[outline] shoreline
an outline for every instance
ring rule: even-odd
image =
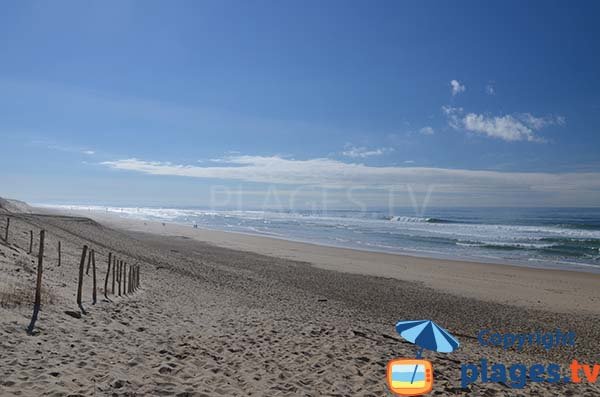
[[[360,252],[379,253],[445,261],[468,262],[478,264],[490,264],[535,269],[566,271],[600,275],[600,265],[575,261],[544,259],[535,257],[519,258],[511,258],[481,253],[463,254],[446,252],[442,250],[428,249],[419,250],[400,246],[396,247],[380,246],[368,244],[362,245],[338,243],[299,238],[283,234],[256,231],[256,232],[240,230],[227,230],[217,227],[213,228],[198,225],[200,229],[208,231],[239,234],[304,244],[340,249],[347,249]],[[119,212],[105,210],[103,206],[78,206],[38,204],[32,204],[32,208],[44,211],[55,211],[66,214],[74,214],[78,216],[88,216],[93,213],[97,216],[105,216],[109,218],[116,218],[135,221],[164,223],[186,227],[191,227],[192,223],[179,222],[157,219],[146,219],[139,217],[122,216]]]
[[[597,287],[600,283],[600,274],[575,271],[529,267],[510,264],[486,263],[452,259],[443,259],[329,246],[288,240],[274,237],[198,228],[175,223],[148,221],[123,217],[98,211],[65,211],[37,207],[36,209],[52,213],[85,216],[114,228],[157,235],[189,238],[220,247],[308,263],[318,268],[348,273],[389,278],[420,283],[426,287],[464,297],[505,304],[568,313],[575,311],[599,314],[600,291]]]

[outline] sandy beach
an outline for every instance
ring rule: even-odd
[[[444,326],[461,340],[461,348],[450,354],[426,352],[425,357],[434,363],[434,395],[563,395],[598,396],[600,387],[592,383],[527,383],[524,389],[512,389],[508,384],[475,382],[463,389],[460,384],[460,364],[477,362],[482,358],[501,363],[558,363],[567,367],[574,357],[583,362],[598,362],[600,275],[442,260],[341,249],[240,234],[202,230],[186,226],[130,220],[102,214],[17,213],[0,210],[0,231],[4,230],[7,217],[11,218],[9,242],[0,241],[1,315],[0,395],[103,396],[162,395],[185,396],[308,395],[380,396],[390,395],[385,382],[385,365],[390,359],[415,356],[415,347],[401,339],[393,330],[397,320],[430,319]],[[91,306],[91,277],[84,280],[84,305],[89,314],[75,319],[64,312],[77,310],[75,298],[79,260],[84,243],[95,249],[100,280],[104,280],[109,252],[141,268],[141,290],[129,296],[103,298],[103,282],[100,287],[98,304]],[[505,332],[572,330],[577,334],[576,346],[552,349],[526,348],[522,351],[479,346],[476,333],[487,328]],[[29,255],[29,231],[46,230],[42,310],[33,337],[25,333],[33,309],[27,291],[33,291],[37,244]],[[57,241],[62,243],[62,265],[57,265]],[[17,303],[7,299],[23,293],[26,297]]]
[[[115,228],[160,235],[185,237],[222,247],[304,262],[323,269],[423,283],[426,287],[472,298],[527,307],[534,307],[567,313],[576,312],[600,313],[600,275],[580,272],[532,268],[455,260],[446,260],[324,246],[261,236],[196,228],[190,226],[169,223],[164,226],[161,222],[144,221],[107,214],[101,211],[74,211],[74,215],[90,217]]]

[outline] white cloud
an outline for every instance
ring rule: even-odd
[[[319,158],[304,160],[287,159],[276,156],[236,156],[226,158],[226,165],[210,166],[196,166],[139,160],[134,158],[103,162],[102,164],[114,169],[131,171],[153,175],[169,175],[196,178],[239,181],[272,184],[283,184],[313,186],[332,188],[354,188],[377,189],[409,185],[416,191],[426,191],[434,184],[436,192],[467,194],[484,193],[512,194],[541,192],[549,194],[574,193],[585,196],[586,192],[600,193],[600,173],[576,173],[508,172],[405,166],[395,166],[377,167],[354,163],[348,163],[326,158]]]
[[[489,95],[494,96],[496,93],[495,87],[493,83],[488,83],[485,88],[485,92]]]
[[[462,120],[465,129],[469,131],[482,134],[490,137],[497,138],[507,141],[540,141],[541,139],[536,137],[532,129],[513,117],[509,115],[498,117],[489,117],[472,113],[468,113]]]
[[[443,114],[450,115],[463,112],[463,108],[459,107],[443,106],[442,107]]]
[[[71,153],[78,153],[88,155],[94,155],[96,151],[80,147],[65,145],[52,144],[48,144],[43,141],[34,141],[31,143],[46,145],[47,149],[53,150]]]
[[[463,108],[457,107],[446,106],[442,106],[442,110],[444,114],[448,117],[448,122],[451,127],[455,129],[459,129],[462,127],[462,123],[461,116],[463,112]]]
[[[346,145],[346,149],[342,153],[343,156],[354,158],[365,158],[375,156],[380,156],[393,151],[393,148],[383,148],[369,149],[365,147],[357,147],[350,145]]]
[[[463,129],[473,133],[479,134],[511,142],[518,141],[545,142],[545,140],[534,133],[550,125],[564,125],[566,121],[564,117],[560,116],[552,116],[536,117],[529,113],[522,113],[513,115],[493,116],[471,113],[464,115],[464,109],[447,106],[443,106],[442,111],[447,116],[449,125],[456,130]]]
[[[529,113],[524,113],[516,115],[519,119],[532,128],[538,130],[550,125],[563,125],[566,123],[566,119],[562,116],[550,116],[536,117]]]
[[[465,85],[461,84],[458,80],[452,80],[450,81],[451,91],[452,95],[455,96],[465,91],[466,89]]]
[[[424,126],[426,127],[421,128],[419,132],[424,135],[433,135],[435,131],[434,130],[433,128],[429,126]]]

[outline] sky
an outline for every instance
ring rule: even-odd
[[[459,1],[325,1],[38,1],[3,1],[0,24],[0,195],[38,203],[156,206],[299,207],[359,208],[422,203],[439,206],[600,206],[600,24],[600,3],[592,1]]]

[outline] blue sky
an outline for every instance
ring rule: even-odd
[[[331,206],[387,206],[392,193],[395,205],[411,204],[411,192],[422,198],[430,193],[433,205],[499,205],[596,206],[600,204],[600,78],[600,28],[596,22],[600,7],[597,2],[400,2],[302,1],[52,2],[4,2],[0,14],[0,195],[37,202],[139,205],[228,205],[265,206],[275,197],[286,205],[292,196],[298,197],[297,206],[310,206],[326,194]],[[214,190],[230,191],[223,197]]]

